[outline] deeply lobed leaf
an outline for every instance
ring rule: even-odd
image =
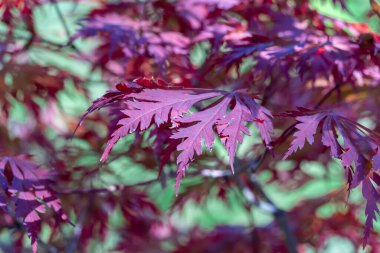
[[[271,119],[272,115],[268,110],[255,102],[254,97],[249,95],[246,91],[242,90],[230,93],[221,91],[189,89],[152,89],[146,88],[123,96],[123,118],[119,120],[117,129],[113,132],[101,157],[101,161],[105,162],[111,150],[120,138],[132,133],[146,131],[153,123],[157,127],[164,125],[170,126],[173,131],[168,142],[172,153],[174,142],[179,153],[177,159],[178,173],[175,190],[178,192],[180,182],[195,155],[201,155],[203,151],[202,145],[203,141],[206,148],[211,149],[215,140],[215,133],[221,140],[228,151],[232,172],[234,168],[233,164],[238,144],[243,142],[243,134],[249,135],[249,131],[245,124],[249,122],[254,122],[260,133],[265,144],[269,145],[271,141],[270,134],[273,130]],[[188,112],[195,105],[199,108],[200,102],[217,99],[206,107],[194,112]],[[92,112],[99,102],[97,100],[87,112]]]
[[[373,220],[376,220],[376,215],[379,211],[377,205],[380,201],[379,194],[376,189],[372,184],[370,179],[373,171],[378,170],[378,162],[379,156],[378,151],[380,144],[379,136],[374,132],[355,122],[338,114],[330,112],[322,112],[304,116],[299,116],[295,118],[300,122],[295,126],[297,130],[294,135],[296,137],[292,142],[287,152],[284,157],[284,160],[299,149],[302,149],[307,140],[312,145],[318,126],[321,125],[322,137],[322,144],[330,148],[332,157],[340,159],[343,167],[349,171],[349,174],[354,167],[354,173],[353,178],[349,177],[348,180],[349,187],[355,187],[362,183],[363,196],[367,201],[366,211],[367,219],[365,225],[364,239],[363,244],[367,243],[372,227]],[[338,140],[339,133],[343,140],[342,144]],[[367,151],[372,149],[372,153]]]
[[[0,206],[6,213],[15,215],[15,218],[21,219],[22,223],[25,227],[32,242],[33,252],[37,252],[37,241],[39,233],[41,229],[42,220],[40,214],[52,211],[56,219],[56,224],[58,224],[66,219],[61,206],[61,202],[58,198],[55,193],[50,187],[51,182],[50,177],[46,170],[41,169],[38,165],[22,156],[16,157],[0,157],[0,184],[2,188],[0,192]],[[16,209],[12,210],[10,203],[14,203]]]

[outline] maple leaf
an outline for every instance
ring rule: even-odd
[[[70,102],[62,96],[69,81],[73,81],[80,92],[85,94],[93,88],[86,83],[111,82],[120,78],[132,79],[144,75],[130,83],[120,84],[95,101],[79,121],[78,128],[88,115],[104,107],[110,107],[109,139],[101,158],[103,163],[119,139],[133,132],[134,142],[125,154],[132,163],[138,163],[148,170],[157,167],[159,176],[167,164],[177,159],[178,172],[176,192],[186,171],[196,158],[204,170],[187,175],[203,179],[189,187],[171,206],[175,212],[192,199],[197,205],[214,193],[223,201],[227,201],[229,188],[249,189],[261,200],[266,197],[259,184],[245,177],[242,184],[230,177],[230,171],[211,170],[212,166],[224,167],[223,158],[208,164],[209,156],[199,157],[219,139],[228,152],[229,166],[234,171],[234,161],[239,146],[250,132],[249,123],[257,130],[267,150],[284,142],[291,133],[295,136],[286,153],[285,159],[320,137],[322,144],[316,152],[304,152],[294,157],[290,170],[283,171],[274,159],[264,164],[272,176],[268,183],[276,182],[286,189],[294,189],[308,182],[316,176],[299,172],[303,162],[315,159],[324,164],[329,161],[317,155],[327,147],[332,157],[340,160],[346,174],[350,191],[361,183],[363,196],[366,201],[364,241],[374,252],[379,246],[379,236],[368,238],[379,211],[380,163],[380,137],[370,130],[335,112],[301,109],[281,115],[298,119],[296,127],[287,128],[275,142],[271,143],[272,115],[262,104],[279,111],[296,106],[312,107],[325,86],[336,86],[316,104],[334,103],[333,91],[337,91],[337,103],[356,101],[343,109],[351,116],[359,115],[370,122],[377,131],[379,127],[377,110],[379,103],[377,87],[380,83],[380,36],[364,23],[352,23],[329,17],[319,12],[325,7],[311,5],[312,1],[264,0],[199,0],[109,1],[105,0],[83,1],[69,1],[62,6],[59,0],[0,0],[1,33],[0,52],[0,229],[11,229],[15,237],[11,242],[1,243],[0,248],[6,252],[22,251],[25,232],[32,238],[32,250],[36,253],[38,237],[43,226],[49,232],[46,251],[88,252],[94,241],[98,244],[106,240],[109,234],[118,233],[121,242],[112,249],[124,252],[165,252],[169,243],[172,252],[242,252],[277,252],[296,251],[306,244],[316,250],[323,249],[332,235],[349,239],[357,252],[361,225],[356,203],[348,203],[348,212],[332,214],[329,218],[319,216],[316,210],[327,203],[340,204],[347,198],[344,190],[339,195],[329,194],[317,199],[303,201],[286,215],[292,231],[286,231],[273,223],[261,228],[225,226],[204,233],[196,227],[185,232],[161,217],[160,209],[144,194],[134,191],[134,187],[149,186],[154,190],[157,179],[130,185],[112,185],[99,188],[86,188],[100,185],[92,180],[98,169],[88,162],[87,155],[98,155],[105,123],[104,117],[94,117],[78,136],[79,145],[61,145],[66,136],[57,126],[71,127],[71,117],[56,118],[55,105],[65,108]],[[58,169],[57,184],[71,188],[62,192],[67,207],[77,222],[76,228],[61,236],[62,209],[60,200],[52,188],[50,174],[26,157],[3,157],[2,154],[16,153],[35,151],[39,157]],[[67,35],[73,39],[67,45],[55,42],[54,35],[40,27],[39,12],[53,10]],[[68,64],[56,64],[48,59],[61,54],[66,60],[79,60],[90,66],[91,71],[85,73]],[[260,163],[265,156],[253,158],[249,155],[260,145],[255,145],[241,158],[241,168]],[[71,44],[77,38],[91,39],[95,42],[93,50]],[[114,212],[122,213],[123,222],[114,227],[109,224]],[[280,238],[284,232],[297,237],[298,244],[286,243]],[[264,93],[262,103],[245,89],[252,88]],[[248,209],[253,205],[262,206],[246,194],[247,202],[238,202]],[[347,0],[328,0],[347,12]],[[83,15],[76,32],[70,25],[78,14]],[[371,0],[372,14],[379,13],[379,0]],[[26,122],[18,123],[19,108],[27,114]],[[163,77],[179,87],[151,78],[151,74]],[[171,171],[159,177],[163,187],[166,179],[173,176]],[[284,129],[288,121],[279,119],[278,130]],[[91,3],[85,12],[81,12],[84,1]],[[283,213],[271,212],[275,218],[284,218]],[[348,85],[368,86],[351,90]],[[226,178],[213,184],[215,176]],[[65,16],[69,4],[74,8]],[[182,239],[185,235],[190,239],[184,243]]]
[[[273,131],[273,126],[271,120],[272,115],[270,111],[264,107],[256,103],[254,99],[255,97],[248,96],[248,94],[246,93],[239,93],[239,95],[241,99],[250,111],[252,118],[249,120],[255,122],[256,127],[259,129],[261,137],[268,148],[272,148],[270,146],[271,140],[270,135]]]
[[[285,159],[298,150],[303,148],[306,141],[311,145],[314,141],[314,136],[316,133],[319,124],[324,115],[318,114],[314,114],[316,115],[306,116],[302,116],[296,117],[297,121],[301,122],[299,123],[294,127],[299,130],[293,135],[297,138],[293,140],[291,145],[284,157],[283,159]]]
[[[374,170],[380,170],[380,152],[378,147],[377,147],[375,155],[372,158],[372,166]]]
[[[81,21],[82,28],[72,37],[71,42],[79,38],[87,38],[99,35],[106,41],[97,49],[101,59],[114,57],[120,54],[125,61],[140,56],[150,56],[154,58],[158,64],[163,64],[168,57],[175,55],[186,55],[188,52],[188,47],[190,43],[189,39],[179,32],[162,30],[162,28],[153,26],[153,23],[149,20],[134,19],[128,16],[114,13],[110,14],[98,15]]]
[[[202,139],[204,141],[206,148],[211,149],[215,140],[213,128],[217,121],[221,119],[225,116],[228,106],[231,101],[231,96],[226,96],[204,110],[190,114],[192,115],[184,117],[179,120],[180,123],[196,123],[177,132],[172,135],[172,139],[185,139],[177,148],[180,153],[177,159],[178,169],[177,171],[178,175],[176,181],[176,192],[178,192],[180,182],[185,173],[185,171],[188,167],[195,154],[200,155],[202,154]]]
[[[136,131],[143,131],[150,127],[152,120],[154,120],[155,124],[158,126],[168,121],[173,122],[181,115],[186,112],[196,103],[202,100],[222,95],[220,92],[199,93],[189,90],[167,90],[145,89],[141,92],[130,96],[134,100],[126,101],[125,106],[133,109],[122,110],[122,113],[127,117],[122,119],[118,122],[119,128],[111,135],[111,139],[108,141],[107,146],[101,157],[101,161],[105,161],[112,148],[120,138]]]
[[[39,233],[41,230],[41,224],[42,224],[40,215],[49,211],[53,212],[56,219],[56,224],[63,221],[67,218],[63,213],[60,200],[56,197],[52,191],[48,189],[44,186],[40,186],[32,191],[27,191],[17,192],[17,199],[15,202],[16,207],[15,212],[16,216],[22,218],[23,223],[27,229],[29,237],[31,238],[33,252],[37,252],[37,240]]]
[[[101,97],[93,101],[92,105],[88,108],[86,112],[81,118],[74,131],[74,134],[77,130],[79,126],[80,127],[87,116],[93,112],[100,109],[108,106],[114,103],[115,102],[120,101],[126,98],[127,95],[133,92],[139,92],[142,88],[143,87],[137,85],[134,83],[120,83],[116,85],[117,90],[116,91],[112,90],[106,93]]]
[[[284,159],[299,149],[303,148],[306,139],[311,145],[314,141],[314,136],[319,125],[322,124],[322,144],[329,147],[333,157],[341,159],[343,167],[351,167],[353,163],[356,165],[356,169],[360,171],[364,171],[363,157],[359,151],[363,146],[363,145],[370,149],[374,150],[374,154],[369,154],[373,161],[373,165],[378,166],[377,162],[378,156],[377,152],[380,138],[376,133],[353,121],[340,115],[330,112],[328,113],[323,112],[310,115],[295,117],[300,122],[295,125],[297,130],[293,136],[296,136],[284,157]],[[339,132],[343,140],[343,145],[340,144],[337,139]]]
[[[110,152],[119,139],[131,133],[145,131],[154,123],[158,128],[164,124],[170,125],[175,131],[168,140],[169,144],[165,153],[165,160],[167,160],[175,147],[180,152],[177,158],[178,174],[175,187],[177,192],[182,177],[195,155],[201,155],[203,151],[202,144],[203,140],[207,149],[211,149],[214,143],[215,137],[214,130],[228,151],[232,170],[238,143],[242,143],[242,134],[250,134],[244,123],[248,122],[254,122],[259,130],[265,144],[270,145],[270,134],[273,130],[271,119],[272,115],[268,110],[255,102],[255,97],[248,95],[246,91],[242,90],[230,93],[222,91],[187,89],[153,89],[145,88],[138,92],[129,94],[124,97],[123,107],[127,109],[121,109],[123,116],[117,124],[118,128],[112,133],[101,158],[102,163],[106,160]],[[193,106],[203,101],[212,99],[217,99],[208,106],[193,113],[187,114]],[[92,112],[98,102],[96,101],[88,112]]]
[[[227,43],[229,50],[219,61],[228,69],[235,63],[238,67],[244,58],[253,54],[259,51],[262,51],[274,45],[274,41],[270,38],[262,35],[255,34],[241,40],[232,40]]]
[[[289,70],[293,68],[297,70],[302,80],[306,81],[310,80],[314,82],[320,77],[324,77],[328,81],[330,76],[334,77],[335,83],[347,82],[349,79],[351,83],[359,82],[358,76],[362,75],[363,69],[373,66],[366,60],[365,55],[375,55],[378,50],[378,45],[373,41],[368,46],[364,46],[362,42],[356,40],[345,36],[336,35],[331,37],[324,32],[315,30],[307,30],[307,27],[299,21],[286,15],[277,15],[273,14],[273,19],[276,21],[271,34],[266,36],[256,35],[246,36],[239,40],[233,40],[226,43],[226,52],[220,57],[215,58],[215,63],[227,68],[227,71],[233,64],[239,68],[242,61],[247,57],[251,57],[257,62],[255,72],[260,69],[267,67],[264,71],[269,75],[273,70],[273,66],[279,66],[286,75]],[[352,25],[344,24],[353,32],[360,34]],[[377,65],[380,63],[372,56],[372,62]],[[283,33],[285,36],[277,36],[278,33]]]
[[[379,212],[375,203],[380,202],[380,196],[373,187],[369,178],[370,172],[367,168],[367,164],[372,164],[372,171],[378,170],[379,166],[379,156],[378,152],[380,141],[378,134],[363,126],[349,119],[337,114],[322,112],[305,116],[299,116],[295,118],[300,122],[295,126],[297,130],[294,136],[296,136],[284,157],[285,159],[299,148],[303,147],[306,140],[311,144],[314,142],[314,136],[319,125],[322,124],[322,141],[323,145],[330,148],[331,154],[334,158],[340,158],[343,168],[350,168],[355,167],[353,178],[348,177],[348,183],[350,188],[354,188],[362,182],[363,188],[363,195],[367,200],[366,214],[367,218],[365,225],[364,244],[366,244],[369,236],[369,232],[372,228],[373,220],[376,220],[375,212]],[[340,134],[343,140],[342,145],[338,141],[338,134]],[[374,152],[368,152],[368,150],[374,150]],[[367,158],[365,155],[367,152]]]
[[[24,158],[26,156],[18,156],[16,157],[4,157],[0,158],[0,183],[3,190],[7,195],[2,196],[0,192],[0,200],[6,200],[6,202],[0,204],[7,213],[13,213],[11,209],[4,207],[9,204],[8,201],[14,202],[15,206],[14,212],[16,217],[21,219],[28,232],[31,239],[33,252],[37,252],[37,241],[38,235],[41,229],[41,225],[42,221],[40,215],[41,213],[45,213],[49,210],[52,210],[58,223],[66,220],[62,210],[60,201],[49,186],[51,182],[49,173],[33,162]]]
[[[153,145],[154,151],[154,153],[158,158],[159,165],[159,169],[158,176],[160,176],[163,170],[165,165],[168,164],[169,161],[172,155],[176,150],[177,146],[180,144],[180,140],[174,141],[173,139],[169,139],[172,133],[171,129],[168,129],[162,126],[161,127],[157,127],[151,131],[150,137],[155,137]]]
[[[250,134],[249,129],[245,126],[245,122],[247,122],[251,117],[250,111],[243,105],[243,103],[239,97],[234,97],[238,101],[232,110],[228,113],[226,117],[224,117],[217,122],[217,131],[219,136],[221,136],[221,140],[224,145],[227,149],[230,159],[230,165],[233,172],[234,170],[234,159],[236,152],[238,143],[243,143],[243,134],[248,135]]]
[[[370,233],[373,228],[373,221],[377,221],[376,214],[380,214],[380,211],[377,205],[380,201],[380,195],[373,185],[370,179],[368,178],[367,178],[363,180],[362,189],[362,193],[367,202],[366,203],[365,213],[366,217],[364,236],[363,244],[364,248],[367,243]]]

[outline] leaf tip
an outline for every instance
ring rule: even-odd
[[[233,164],[231,164],[230,169],[231,167],[231,171],[233,175],[235,174],[235,170]]]

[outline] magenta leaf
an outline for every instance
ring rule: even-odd
[[[135,92],[138,92],[143,88],[135,83],[120,83],[116,85],[117,90],[108,91],[108,92],[101,97],[93,101],[92,105],[88,108],[86,113],[82,116],[74,132],[74,134],[80,125],[81,125],[88,115],[95,111],[108,106],[114,103],[115,102],[120,101],[125,98],[128,94]]]
[[[365,228],[364,240],[363,244],[366,244],[371,230],[373,226],[373,220],[376,220],[376,215],[379,211],[376,204],[380,201],[380,196],[372,184],[369,177],[371,173],[367,168],[367,164],[372,164],[372,170],[378,170],[379,166],[379,155],[378,153],[379,139],[377,134],[371,130],[343,116],[332,113],[317,113],[312,115],[296,117],[296,119],[301,122],[296,125],[297,130],[295,134],[296,138],[293,141],[285,156],[287,157],[298,149],[303,147],[306,140],[312,145],[316,131],[319,124],[322,124],[322,144],[330,148],[331,154],[334,158],[340,159],[343,167],[349,171],[354,168],[354,174],[349,173],[348,182],[350,189],[355,187],[362,183],[363,187],[363,196],[367,199],[366,214],[367,218]],[[379,177],[375,173],[373,178],[376,183],[380,182]],[[342,145],[337,141],[339,133],[343,140]],[[374,150],[374,152],[368,152],[368,150]]]
[[[109,58],[118,56],[120,53],[124,61],[141,56],[148,55],[155,59],[158,63],[163,64],[166,59],[173,55],[187,55],[190,40],[182,34],[176,31],[168,31],[164,30],[160,27],[155,27],[151,21],[140,19],[135,19],[117,14],[109,15],[95,15],[82,21],[80,30],[72,37],[71,42],[79,38],[86,38],[93,37],[100,34],[104,37],[104,43],[99,49],[97,53],[100,57],[99,61]]]
[[[291,145],[284,157],[283,159],[285,159],[295,152],[299,149],[301,149],[304,147],[306,140],[309,144],[313,144],[314,140],[314,136],[316,133],[319,124],[321,120],[325,115],[321,114],[313,114],[315,115],[307,116],[299,116],[295,118],[301,123],[299,123],[295,126],[297,129],[296,133],[294,135],[296,138],[293,140]]]
[[[379,147],[377,147],[375,152],[376,152],[374,156],[372,158],[372,168],[375,170],[379,170],[380,168],[380,154]]]
[[[330,148],[331,153],[332,157],[336,158],[340,158],[341,150],[338,142],[336,141],[338,137],[336,132],[334,123],[332,119],[332,118],[329,117],[325,119],[322,129],[322,143],[326,146]]]
[[[378,208],[377,203],[380,203],[380,196],[378,192],[373,185],[370,179],[366,178],[363,182],[362,187],[362,193],[367,202],[366,203],[365,213],[366,217],[365,228],[363,244],[363,247],[365,247],[368,241],[368,239],[370,235],[370,233],[373,228],[373,221],[377,221],[376,214],[380,214],[380,212]]]
[[[228,113],[226,117],[224,117],[217,122],[217,130],[218,134],[221,138],[222,142],[226,148],[228,152],[230,159],[230,165],[233,172],[234,172],[234,160],[238,144],[243,142],[243,134],[248,135],[250,134],[248,129],[245,124],[248,120],[252,117],[249,110],[244,106],[242,100],[237,96],[235,96],[236,101],[237,101],[233,109]]]
[[[51,181],[49,173],[33,162],[22,156],[17,157],[4,157],[0,158],[0,181],[3,192],[7,193],[11,197],[3,196],[0,192],[0,201],[4,201],[0,205],[6,213],[14,213],[17,218],[21,219],[31,239],[32,243],[33,252],[37,252],[37,240],[41,227],[42,222],[40,214],[52,211],[57,221],[57,223],[62,222],[66,219],[62,209],[60,201],[50,187]],[[13,212],[11,207],[6,208],[6,205],[11,204],[8,202],[13,202],[15,206],[15,210]]]
[[[215,140],[213,128],[217,121],[225,117],[228,106],[231,100],[231,96],[226,96],[218,101],[214,104],[202,111],[193,113],[191,115],[183,117],[178,121],[181,123],[194,123],[194,124],[179,131],[173,134],[171,138],[176,139],[185,139],[176,149],[181,152],[177,158],[178,170],[178,174],[176,182],[176,192],[178,192],[180,182],[185,173],[185,171],[188,167],[195,154],[200,155],[202,154],[202,141],[203,139],[207,149],[211,149]]]
[[[251,113],[251,117],[249,121],[253,121],[259,130],[262,138],[264,142],[268,147],[270,145],[271,139],[270,135],[273,131],[273,127],[271,119],[272,115],[271,112],[264,107],[256,103],[254,99],[246,94],[241,93],[239,94],[244,103],[248,108]]]
[[[225,96],[200,112],[196,112],[188,116],[184,115],[178,122],[192,125],[184,128],[173,134],[172,138],[177,139],[186,139],[176,148],[181,152],[177,159],[178,169],[178,174],[176,182],[176,192],[178,192],[180,181],[193,158],[195,154],[202,155],[202,142],[203,140],[207,149],[211,149],[214,142],[214,134],[213,127],[216,126],[218,136],[220,137],[230,156],[230,163],[232,171],[234,170],[233,165],[237,147],[237,143],[242,143],[242,134],[249,134],[248,128],[244,124],[247,122],[254,122],[259,130],[262,138],[267,145],[270,143],[270,133],[274,130],[270,119],[271,113],[266,109],[255,102],[254,99],[243,92],[236,92]],[[230,106],[232,99],[236,104],[228,114],[227,110]]]
[[[234,160],[238,144],[243,142],[243,134],[249,135],[249,130],[245,124],[252,121],[259,130],[264,143],[269,147],[271,140],[270,135],[273,131],[273,126],[271,120],[272,115],[267,109],[255,102],[255,97],[242,90],[231,93],[222,91],[187,89],[155,89],[145,88],[140,91],[128,94],[121,98],[123,104],[122,117],[117,124],[118,128],[113,132],[101,157],[102,163],[106,160],[110,152],[119,139],[136,131],[141,132],[148,130],[152,124],[169,129],[173,132],[169,137],[157,141],[166,149],[155,149],[158,156],[162,157],[163,161],[160,166],[160,172],[175,149],[180,152],[177,158],[178,173],[175,190],[178,192],[180,182],[195,155],[201,155],[203,151],[202,142],[207,149],[211,150],[215,139],[215,133],[221,140],[229,153],[231,169],[234,170]],[[203,109],[199,109],[203,101],[212,99],[216,100]],[[194,112],[189,112],[196,104],[198,110]],[[150,81],[143,86],[151,87]]]
[[[152,121],[158,126],[169,121],[173,121],[184,113],[185,113],[196,103],[202,100],[222,95],[218,92],[212,92],[201,94],[195,93],[190,90],[186,90],[180,91],[176,90],[146,89],[140,93],[131,95],[132,100],[126,102],[126,107],[132,109],[126,109],[121,112],[127,117],[122,119],[117,123],[120,127],[113,133],[101,158],[101,161],[105,161],[110,151],[120,138],[136,131],[144,131],[151,125]]]

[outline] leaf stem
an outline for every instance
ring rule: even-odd
[[[68,190],[61,191],[57,190],[56,193],[62,195],[82,194],[90,194],[105,193],[109,193],[117,191],[121,191],[125,189],[134,187],[151,185],[152,184],[159,181],[157,179],[153,179],[151,180],[145,181],[130,185],[111,185],[107,187],[103,188],[86,189]]]

